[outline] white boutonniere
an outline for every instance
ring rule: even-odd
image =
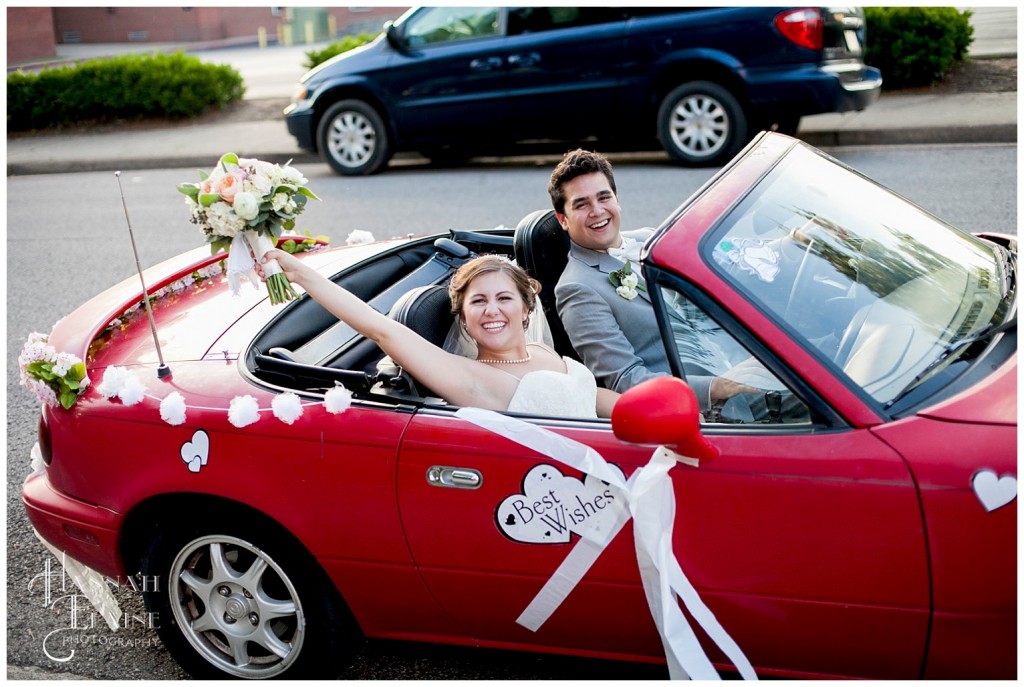
[[[638,295],[638,291],[645,291],[645,287],[639,283],[638,276],[632,273],[631,264],[628,260],[621,269],[613,271],[609,274],[609,280],[615,288],[617,294],[621,297],[627,300],[633,300]]]

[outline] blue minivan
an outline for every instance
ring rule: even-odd
[[[318,152],[339,175],[366,175],[380,170],[397,151],[417,151],[430,158],[469,157],[489,149],[531,141],[581,142],[595,137],[605,149],[659,142],[673,160],[690,165],[722,165],[759,131],[772,128],[792,135],[804,115],[862,110],[880,96],[881,73],[863,63],[865,21],[858,8],[705,7],[590,7],[422,7],[410,9],[371,43],[331,59],[303,75],[293,103],[284,111],[287,127],[302,148]]]

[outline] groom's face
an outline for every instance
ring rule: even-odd
[[[620,245],[620,208],[615,194],[606,176],[599,171],[577,177],[564,184],[565,208],[564,214],[557,215],[562,228],[567,231],[571,240],[582,247],[603,251]]]

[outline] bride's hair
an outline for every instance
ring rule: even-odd
[[[513,280],[523,300],[531,313],[535,309],[536,297],[541,287],[540,283],[531,277],[520,267],[503,257],[495,255],[484,255],[473,259],[464,264],[456,271],[448,285],[448,291],[451,303],[451,311],[457,318],[461,313],[464,303],[466,290],[472,281],[481,275],[496,272],[503,272]]]

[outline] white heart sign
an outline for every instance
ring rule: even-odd
[[[583,480],[564,476],[558,468],[551,465],[541,464],[531,469],[524,478],[522,492],[505,498],[496,511],[497,524],[505,535],[516,541],[534,544],[569,543],[572,532],[583,537],[599,540],[610,531],[620,509],[627,505],[615,497],[608,485],[589,475]]]
[[[200,471],[201,467],[207,464],[209,452],[209,438],[206,432],[202,430],[197,430],[193,435],[191,441],[185,442],[181,447],[180,454],[183,461],[191,472],[196,473]]]
[[[992,470],[987,469],[977,472],[972,479],[972,489],[987,512],[991,512],[1012,502],[1017,497],[1017,479],[1011,475],[1000,477]]]

